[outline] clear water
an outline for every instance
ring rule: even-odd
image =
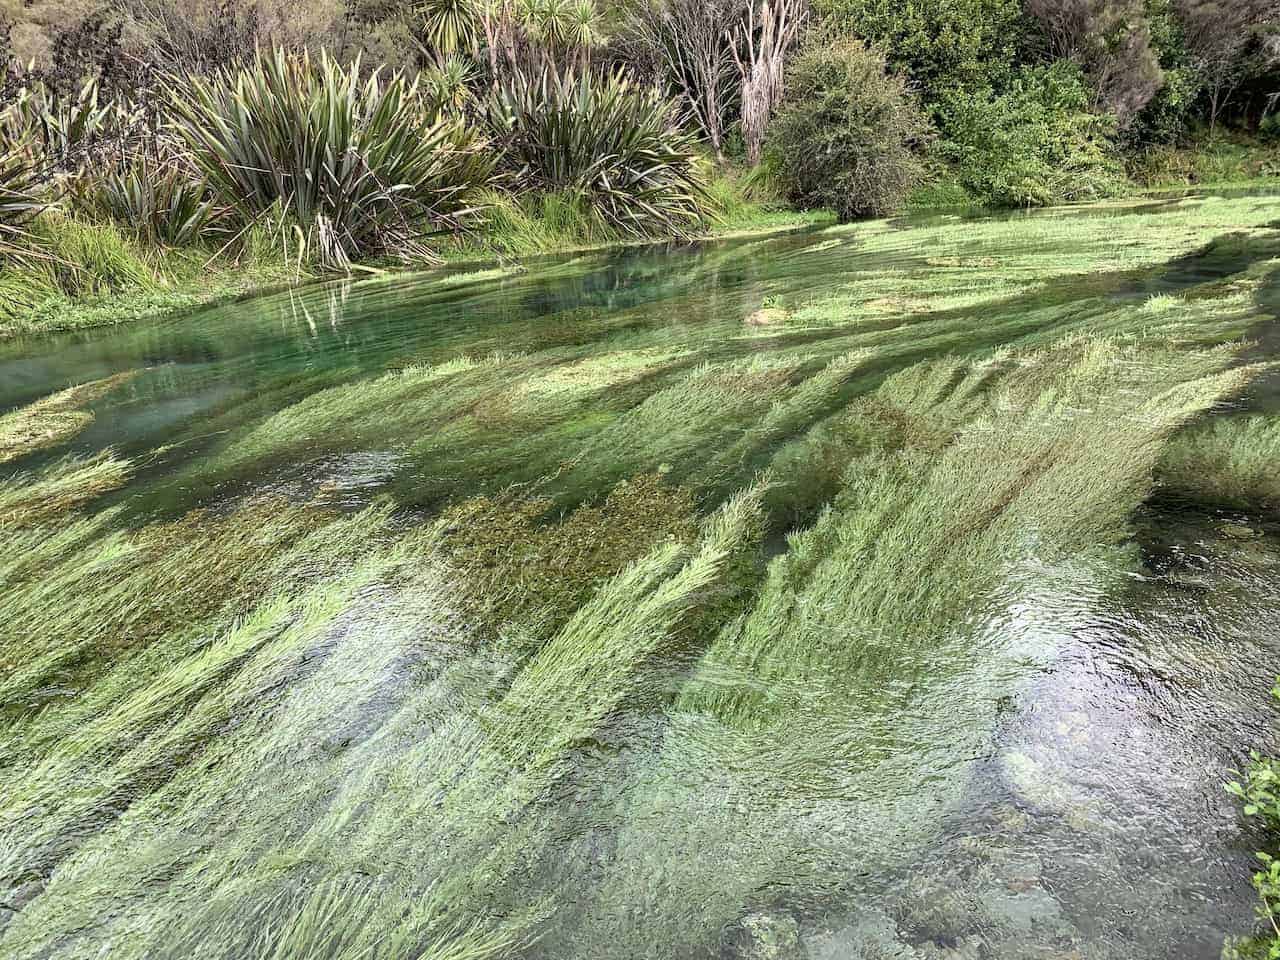
[[[851,713],[828,742],[853,750],[857,764],[788,754],[789,735],[736,745],[726,767],[707,761],[711,735],[665,709],[671,691],[626,712],[568,754],[566,771],[519,817],[458,827],[441,822],[443,797],[498,788],[456,765],[450,750],[519,666],[513,654],[449,644],[433,626],[430,589],[413,596],[374,585],[356,593],[323,643],[219,730],[195,773],[187,754],[159,758],[173,768],[157,783],[128,787],[60,833],[58,844],[7,866],[0,955],[63,956],[200,954],[218,937],[246,957],[269,952],[227,917],[290,917],[310,890],[337,883],[356,909],[394,922],[457,865],[450,857],[494,856],[493,889],[475,896],[479,925],[529,912],[530,935],[497,955],[540,957],[1217,958],[1225,937],[1252,927],[1252,837],[1221,787],[1251,747],[1277,747],[1265,695],[1280,662],[1280,523],[1152,503],[1135,518],[1133,540],[1106,554],[1021,563],[957,652],[949,641],[891,684],[914,688],[885,730]],[[533,357],[535,374],[621,351],[663,351],[660,367],[597,392],[565,430],[566,454],[595,455],[585,440],[707,361],[840,355],[853,341],[884,346],[831,404],[870,392],[893,373],[947,352],[974,356],[1104,322],[1112,312],[1161,293],[1196,294],[1278,255],[1274,231],[1145,267],[1047,277],[976,307],[870,315],[855,326],[745,327],[742,320],[768,302],[798,308],[854,275],[928,269],[914,230],[948,221],[898,223],[901,241],[868,250],[855,230],[548,260],[516,275],[433,276],[315,286],[156,323],[0,344],[0,411],[75,384],[138,368],[143,373],[94,404],[95,422],[71,442],[17,464],[24,469],[110,448],[140,464],[134,481],[101,501],[130,526],[270,494],[356,512],[388,493],[404,526],[423,524],[446,504],[547,474],[536,444],[465,470],[455,448],[378,435],[376,424],[335,446],[321,431],[244,462],[225,458],[270,417],[319,391],[380,376],[392,368],[501,354]],[[734,438],[714,434],[664,462],[628,461],[616,474],[571,471],[549,488],[564,508],[599,497],[622,477],[656,470],[695,487],[707,513],[770,461],[783,436],[708,480],[698,469]],[[42,706],[90,694],[111,662],[70,674],[9,716],[11,745]],[[828,492],[814,489],[770,510],[766,553],[786,553],[784,533],[811,523]],[[1255,354],[1274,358],[1276,274],[1260,293]],[[1093,212],[1159,223],[1165,203]],[[241,864],[212,888],[199,875],[212,862]],[[1273,411],[1275,379],[1260,382],[1248,402]],[[677,690],[690,664],[676,661],[662,682]],[[338,956],[335,943],[313,953],[286,949],[274,956]]]

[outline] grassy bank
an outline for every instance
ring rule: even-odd
[[[1280,142],[1264,143],[1256,139],[1236,135],[1219,137],[1193,146],[1179,147],[1153,147],[1133,156],[1128,163],[1130,179],[1141,189],[1156,189],[1252,187],[1274,188],[1280,185]]]
[[[15,266],[0,267],[0,341],[18,336],[88,329],[167,316],[274,289],[313,281],[327,276],[325,271],[272,243],[238,243],[233,251],[208,245],[182,248],[159,248],[140,241],[110,223],[88,223],[50,215],[36,225],[54,260],[39,259]],[[538,256],[661,241],[662,237],[630,241],[613,232],[596,230],[572,204],[554,196],[542,196],[520,203],[504,195],[492,194],[482,227],[439,242],[438,255],[446,264],[522,260]],[[700,238],[715,239],[749,235],[832,221],[825,211],[791,211],[778,204],[744,199],[733,182],[722,179],[715,184],[716,213],[700,231]],[[354,265],[355,274],[415,268],[385,259]]]

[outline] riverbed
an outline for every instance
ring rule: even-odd
[[[1225,939],[1253,929],[1254,837],[1223,787],[1254,749],[1278,748],[1268,691],[1280,667],[1280,515],[1255,472],[1207,479],[1169,454],[1214,424],[1275,427],[1280,316],[1280,200],[1192,196],[989,217],[944,214],[703,244],[647,247],[464,271],[316,285],[157,322],[0,344],[0,402],[14,442],[0,477],[0,956],[17,957],[751,958],[1217,960]]]

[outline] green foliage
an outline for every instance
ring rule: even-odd
[[[420,7],[422,20],[421,28],[424,45],[437,57],[445,57],[462,52],[474,52],[478,47],[480,32],[479,19],[480,9],[476,0],[424,0]]]
[[[195,243],[207,234],[216,214],[215,204],[204,183],[193,179],[176,163],[161,164],[144,156],[140,160],[122,170],[113,170],[102,179],[100,197],[106,215],[123,229],[128,230],[149,243],[167,246],[186,246]]]
[[[702,222],[708,211],[703,165],[692,138],[679,127],[673,106],[653,90],[645,89],[619,73],[600,76],[585,72],[558,76],[546,69],[535,79],[518,73],[513,82],[491,94],[485,109],[489,130],[501,151],[505,168],[522,191],[532,189],[575,196],[598,224],[599,232],[636,238],[660,235],[687,236]]]
[[[24,259],[31,253],[31,239],[27,227],[32,218],[45,208],[46,202],[43,197],[43,179],[34,160],[20,145],[6,146],[0,143],[0,258]]]
[[[143,252],[111,224],[95,223],[49,211],[32,224],[32,232],[47,255],[41,260],[40,269],[62,293],[73,298],[122,291],[132,288],[152,288],[158,284],[156,275],[144,259]]]
[[[1212,140],[1184,147],[1157,145],[1128,157],[1128,172],[1133,181],[1145,187],[1174,187],[1198,185],[1235,184],[1263,181],[1280,174],[1280,144],[1267,146],[1242,138],[1220,136]]]
[[[894,211],[921,178],[923,169],[916,152],[926,139],[930,128],[899,76],[887,75],[883,58],[854,39],[810,46],[797,55],[788,68],[784,98],[769,128],[769,150],[776,162],[778,179],[790,201],[803,207],[832,207],[842,222],[868,216],[883,216]]]
[[[1269,144],[1280,145],[1280,111],[1276,111],[1269,114],[1259,125],[1258,134],[1260,139]]]
[[[317,61],[278,50],[261,54],[243,70],[218,72],[211,78],[196,78],[171,92],[177,129],[218,199],[238,212],[247,224],[269,215],[287,218],[302,233],[302,245],[323,266],[345,270],[356,257],[390,256],[409,261],[432,257],[424,238],[433,231],[462,228],[472,213],[472,192],[487,181],[491,167],[475,137],[456,122],[439,119],[419,95],[418,85],[398,73],[384,79],[377,72],[363,80],[359,63],[344,67],[325,54]]]
[[[1226,784],[1226,791],[1241,801],[1244,816],[1261,820],[1269,835],[1270,852],[1260,851],[1257,855],[1262,867],[1253,877],[1253,884],[1259,896],[1258,913],[1263,933],[1229,944],[1223,956],[1231,960],[1277,960],[1280,956],[1280,857],[1277,853],[1276,840],[1280,835],[1280,759],[1266,758],[1254,751],[1241,779]],[[1280,703],[1280,681],[1272,690],[1272,697]]]
[[[469,584],[468,603],[483,622],[498,629],[508,622],[539,622],[557,630],[599,587],[653,550],[668,543],[694,544],[698,531],[693,501],[689,491],[666,487],[657,476],[644,476],[619,484],[601,504],[582,506],[557,523],[540,523],[554,506],[550,499],[517,497],[475,498],[457,505],[444,513],[445,542],[454,565]]]
[[[446,56],[423,72],[423,80],[433,101],[441,106],[443,110],[459,113],[471,102],[471,92],[470,85],[477,75],[477,71],[472,61],[464,56],[454,54]]]
[[[940,155],[951,164],[958,180],[980,201],[998,206],[1031,206],[1101,198],[1117,191],[1123,173],[1114,146],[1115,119],[1089,111],[1089,92],[1078,68],[1064,60],[1047,67],[1023,70],[1000,95],[989,90],[984,96],[958,94],[945,97],[939,104],[940,125],[946,133],[940,145]]]
[[[858,37],[874,43],[885,52],[891,69],[905,74],[922,89],[926,102],[953,90],[999,85],[1011,74],[1013,62],[1026,29],[1020,0],[938,0],[926,3],[903,3],[898,0],[816,0],[814,8],[829,29],[847,37]]]

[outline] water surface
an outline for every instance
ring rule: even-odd
[[[1225,937],[1252,928],[1252,837],[1222,787],[1253,746],[1277,747],[1265,696],[1280,659],[1280,527],[1273,516],[1162,502],[1151,479],[1166,440],[1201,417],[1275,411],[1275,375],[1235,371],[1275,356],[1280,268],[1280,207],[1261,196],[1165,200],[992,219],[936,217],[726,242],[548,259],[524,268],[316,285],[160,322],[0,344],[0,410],[16,409],[66,387],[134,370],[136,376],[88,405],[95,420],[73,438],[9,465],[30,477],[108,451],[132,464],[132,480],[82,508],[101,524],[49,561],[41,582],[15,575],[1,652],[13,657],[1,735],[0,950],[7,956],[1217,958]],[[172,604],[143,600],[129,577],[151,578]],[[66,514],[23,545],[88,521]]]

